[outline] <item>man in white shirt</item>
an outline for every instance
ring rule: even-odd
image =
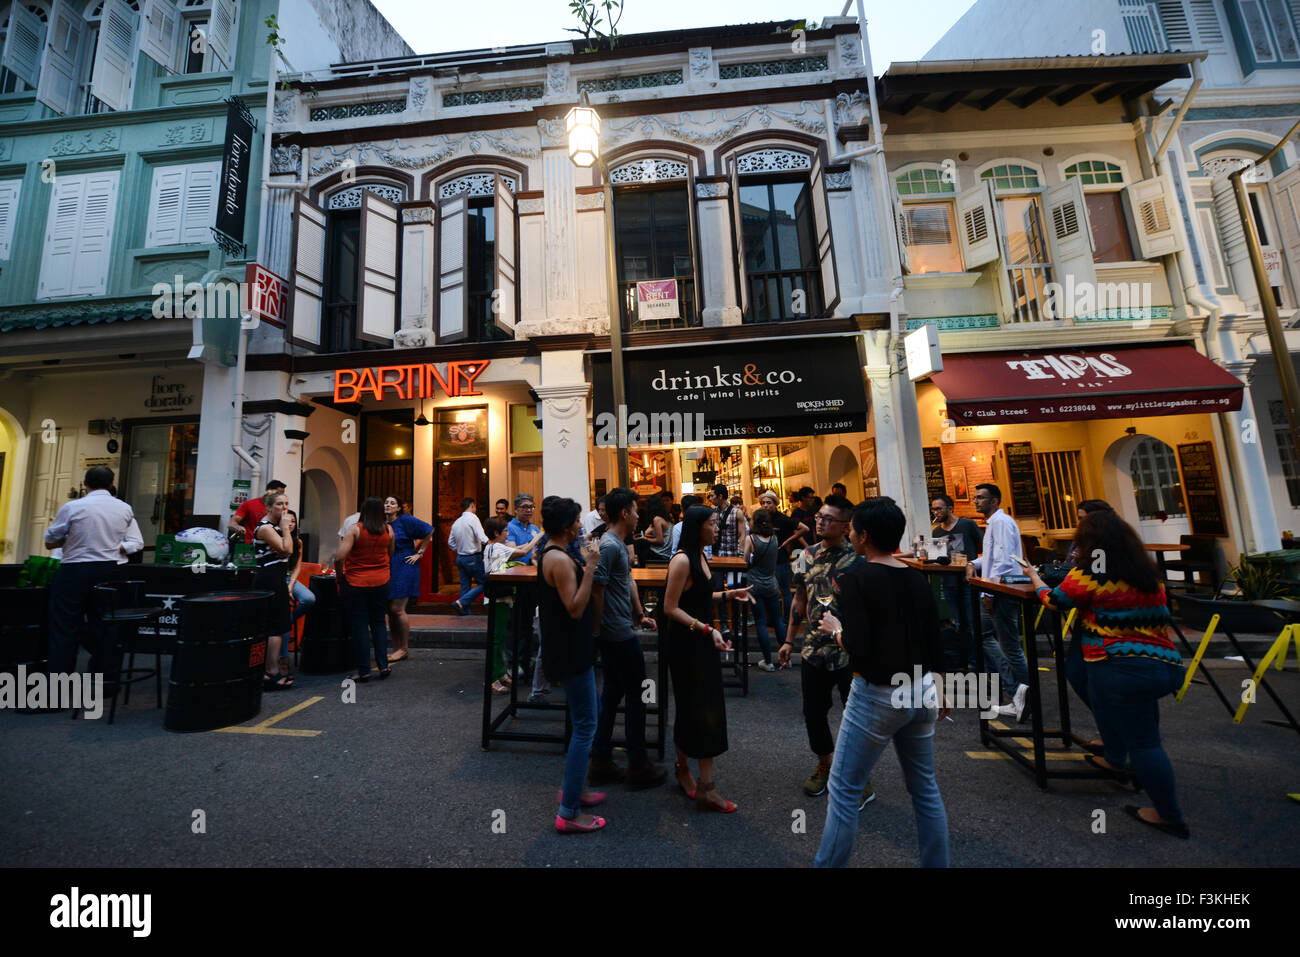
[[[592,538],[594,530],[602,524],[609,524],[605,508],[605,496],[601,495],[596,501],[595,508],[583,516],[581,525],[584,536],[589,540]]]
[[[1002,690],[1015,688],[1012,704],[999,709],[1002,714],[1022,720],[1026,714],[1028,670],[1021,639],[1021,602],[1009,596],[985,594],[981,600],[981,626],[986,664],[999,672]],[[973,497],[974,508],[987,518],[982,554],[967,565],[967,578],[977,576],[999,581],[1002,576],[1024,574],[1016,560],[1023,552],[1019,529],[1014,520],[1000,507],[1001,495],[999,487],[993,484],[979,484]]]
[[[85,615],[95,586],[119,578],[118,559],[143,548],[141,534],[130,505],[108,493],[115,477],[111,469],[100,466],[87,470],[83,482],[88,494],[63,505],[43,537],[48,550],[62,549],[61,563],[51,586],[49,600],[50,674],[72,674],[76,669],[79,641],[86,637],[91,652],[90,673],[104,673],[111,681],[116,679],[117,663],[113,649],[100,647],[98,639],[85,631]]]
[[[465,497],[461,503],[462,513],[453,524],[448,535],[448,545],[457,555],[456,562],[460,577],[461,594],[455,604],[460,615],[468,614],[473,601],[481,594],[486,583],[486,574],[481,550],[488,540],[476,513],[476,501],[471,497]]]

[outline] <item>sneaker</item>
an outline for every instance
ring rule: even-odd
[[[590,760],[588,776],[589,785],[598,786],[623,782],[627,777],[627,771],[616,763],[610,758],[599,759],[593,756]]]
[[[803,788],[806,794],[813,797],[820,796],[826,793],[829,776],[830,766],[819,764],[813,773],[803,783]]]
[[[1028,686],[1024,684],[1019,684],[1013,696],[1012,707],[1014,716],[1018,722],[1021,721],[1027,707],[1027,696]]]
[[[661,785],[666,781],[668,772],[664,767],[654,764],[647,757],[639,760],[630,765],[627,771],[626,778],[627,787],[631,790],[638,790],[656,787]]]
[[[770,661],[761,661],[755,666],[760,670],[771,674],[777,670],[775,664]]]
[[[527,700],[529,704],[544,704],[548,703],[549,690],[542,690],[541,691],[530,693],[530,694]]]
[[[863,810],[868,804],[875,800],[875,794],[870,782],[868,781],[860,797],[859,811]]]

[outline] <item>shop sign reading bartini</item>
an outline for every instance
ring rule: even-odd
[[[368,395],[382,402],[386,397],[404,400],[434,398],[439,390],[448,397],[475,396],[484,394],[474,388],[474,381],[490,365],[490,360],[448,361],[445,375],[440,374],[435,364],[396,365],[355,369],[340,369],[335,371],[334,401],[340,403],[356,402]]]

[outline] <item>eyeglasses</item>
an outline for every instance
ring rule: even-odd
[[[534,510],[535,506],[532,504],[524,504],[517,507],[517,511],[529,511]]]
[[[816,522],[828,524],[839,523],[844,523],[844,520],[833,518],[826,514],[822,513],[818,513],[815,517]]]

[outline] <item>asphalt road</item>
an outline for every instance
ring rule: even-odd
[[[256,724],[320,695],[320,699],[270,727],[320,732],[309,736],[215,732],[188,735],[166,732],[149,691],[139,692],[114,723],[0,711],[1,866],[521,866],[802,867],[812,863],[825,819],[825,798],[807,798],[799,786],[815,765],[802,724],[797,670],[766,674],[753,669],[749,697],[728,692],[729,752],[718,760],[719,791],[741,807],[736,815],[700,815],[674,785],[633,793],[614,788],[602,812],[611,824],[600,834],[560,836],[552,828],[563,757],[555,745],[495,744],[487,753],[479,748],[482,654],[464,650],[417,648],[388,681],[359,686],[356,704],[341,701],[340,676],[298,676],[296,689],[266,696]],[[1237,727],[1207,686],[1194,685],[1183,703],[1162,703],[1162,730],[1193,839],[1183,842],[1139,826],[1121,811],[1135,796],[1114,784],[1094,781],[1059,783],[1046,793],[1009,760],[982,758],[975,711],[959,712],[937,729],[937,774],[949,818],[954,867],[1295,866],[1300,838],[1300,805],[1285,797],[1300,790],[1300,734],[1263,722],[1280,715],[1264,694]],[[854,866],[917,866],[916,838],[909,798],[892,748],[872,775],[878,799],[861,814]],[[1268,679],[1294,710],[1300,710],[1300,682],[1293,659],[1283,674],[1270,670]],[[1246,667],[1214,657],[1208,665],[1226,688],[1240,688]],[[526,726],[563,728],[559,712],[522,717]],[[1094,833],[1095,810],[1105,811],[1106,833]],[[800,810],[807,819],[803,834],[794,826]],[[204,833],[196,833],[196,811],[201,811]],[[1089,716],[1079,729],[1092,736]]]

